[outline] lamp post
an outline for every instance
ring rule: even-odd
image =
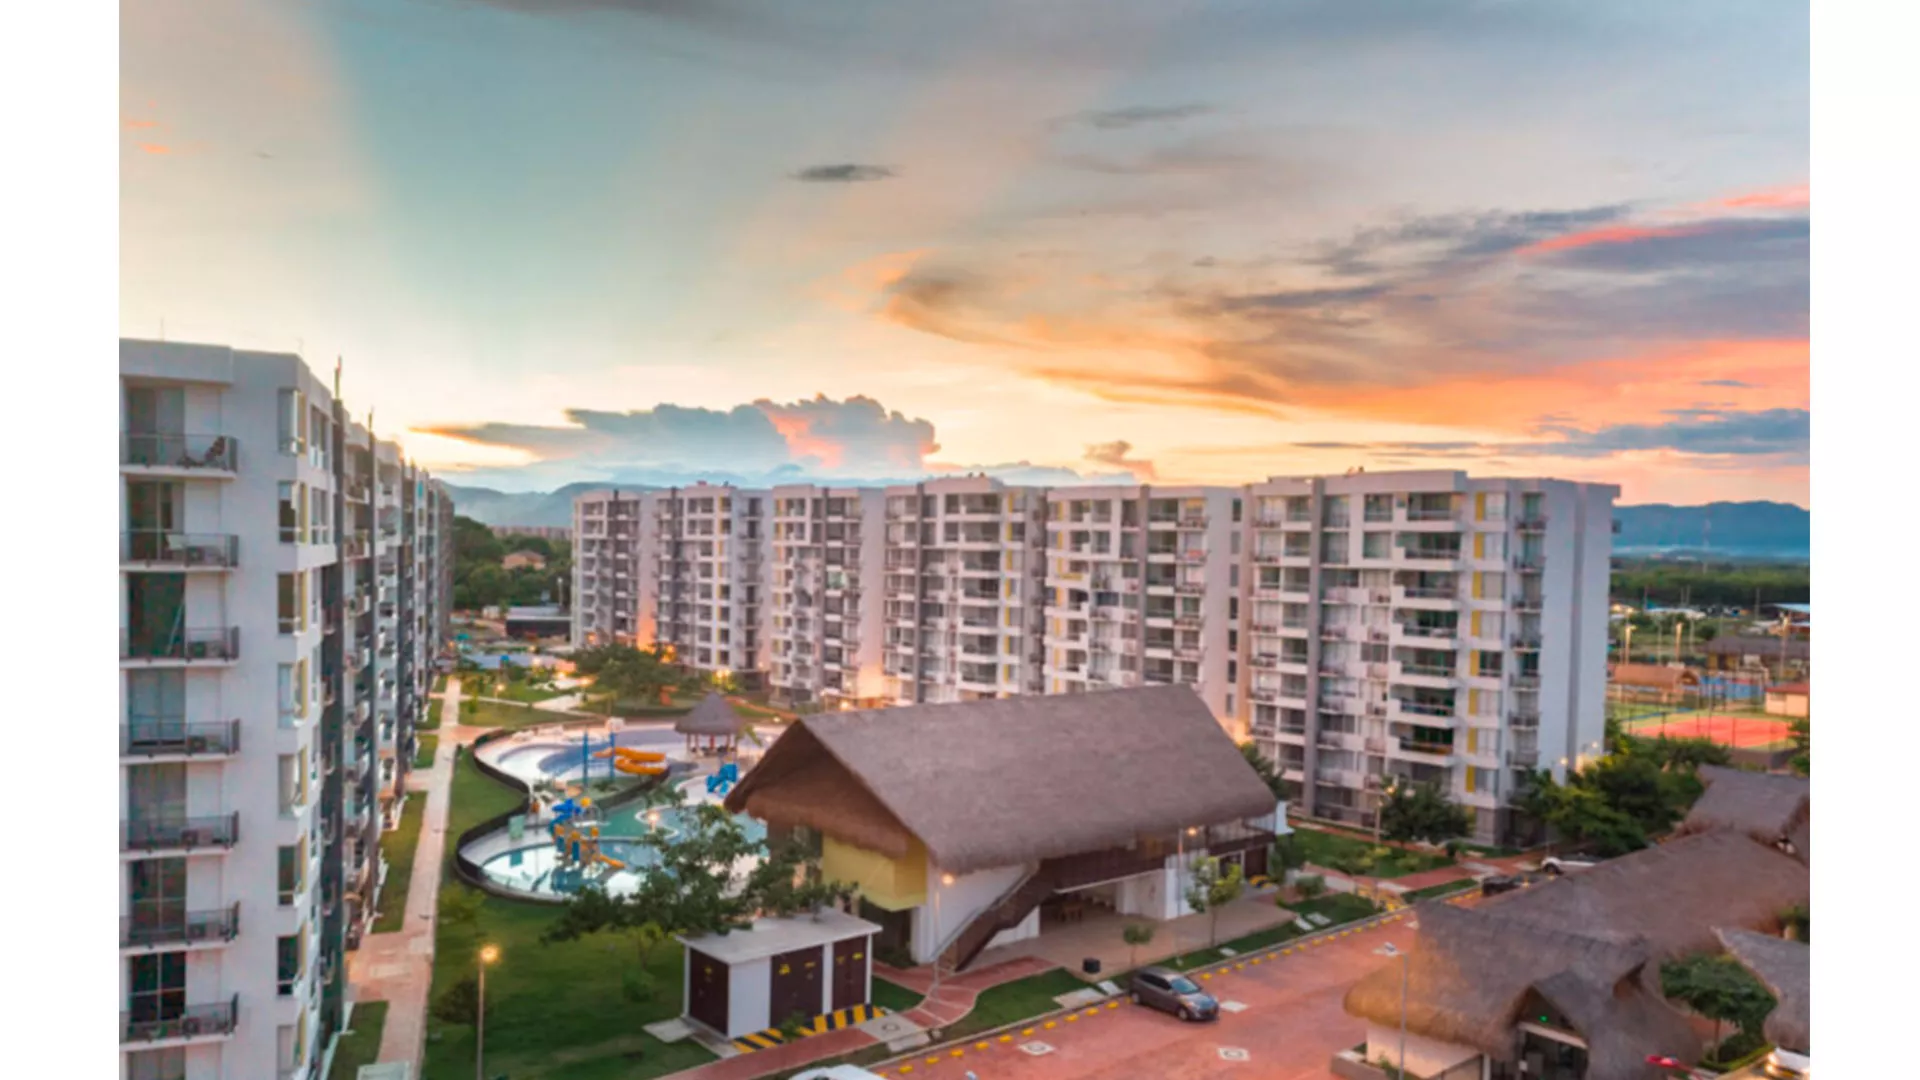
[[[480,949],[478,955],[478,998],[476,1030],[476,1080],[484,1080],[484,1028],[485,1006],[485,979],[487,967],[498,959],[499,949],[495,944],[487,944]]]
[[[932,958],[933,976],[928,996],[930,1000],[939,987],[941,974],[941,958],[944,951],[943,929],[940,916],[940,897],[943,889],[953,884],[955,879],[951,873],[942,873],[933,894],[933,931],[930,935],[936,950]]]
[[[1408,973],[1407,956],[1389,941],[1378,949],[1374,950],[1375,954],[1400,960],[1402,971],[1402,989],[1400,1013],[1400,1034],[1398,1076],[1396,1080],[1405,1080],[1406,1072],[1405,1063],[1407,1021]]]

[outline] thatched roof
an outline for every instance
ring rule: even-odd
[[[1777,929],[1781,910],[1809,901],[1810,875],[1807,867],[1777,850],[1737,832],[1717,831],[1685,836],[1529,889],[1488,898],[1480,908],[1504,919],[1543,928],[1603,936],[1642,935],[1662,959],[1720,950],[1714,927]]]
[[[1276,801],[1198,696],[1188,687],[1152,687],[824,714],[804,718],[790,728],[726,799],[727,808],[779,825],[803,825],[884,854],[902,856],[916,837],[942,869],[963,872],[1129,845],[1141,837],[1272,814]]]
[[[1690,1060],[1699,1040],[1682,1015],[1665,1003],[1646,981],[1654,952],[1644,940],[1628,936],[1613,939],[1510,922],[1482,910],[1432,904],[1420,906],[1420,942],[1406,960],[1407,1029],[1414,1034],[1477,1049],[1499,1059],[1510,1060],[1514,1052],[1514,1029],[1531,994],[1538,994],[1576,1026],[1588,1043],[1590,1080],[1648,1080],[1665,1074],[1645,1064],[1649,1052],[1670,1053]],[[1344,998],[1347,1012],[1389,1028],[1399,1026],[1403,979],[1397,964],[1386,964],[1357,983]]]
[[[1803,1054],[1810,1054],[1810,950],[1807,944],[1779,937],[1735,929],[1721,929],[1718,935],[1728,951],[1773,993],[1779,1003],[1764,1024],[1764,1037],[1780,1047]]]
[[[675,731],[684,735],[717,736],[738,736],[748,725],[748,721],[737,713],[721,694],[711,690],[690,712],[678,718],[675,723]]]
[[[1778,844],[1797,834],[1810,820],[1810,784],[1806,778],[1741,770],[1709,765],[1699,767],[1698,776],[1708,786],[1675,832],[1684,835],[1723,829],[1743,833],[1766,844]]]
[[[1687,1059],[1699,1039],[1657,993],[1657,966],[1667,959],[1722,950],[1718,927],[1775,930],[1780,910],[1808,901],[1810,883],[1807,866],[1741,832],[1719,830],[1690,835],[1527,889],[1488,898],[1470,910],[1423,903],[1418,944],[1408,959],[1408,1031],[1511,1059],[1517,1012],[1529,991],[1538,993],[1577,1026],[1592,1048],[1591,1080],[1635,1080],[1663,1075],[1645,1065],[1645,1055],[1657,1052]],[[1359,982],[1345,999],[1348,1012],[1385,1025],[1399,1025],[1400,972],[1390,964]]]
[[[1699,682],[1699,675],[1690,669],[1671,667],[1657,664],[1621,663],[1612,668],[1611,681],[1619,685],[1677,692],[1684,687],[1697,686]]]

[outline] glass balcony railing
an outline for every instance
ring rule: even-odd
[[[239,903],[235,903],[228,908],[203,911],[169,910],[136,910],[135,914],[121,918],[121,943],[123,948],[156,948],[226,942],[237,936],[239,925]]]
[[[121,658],[125,660],[203,662],[229,662],[239,658],[239,630],[235,627],[211,627],[157,632],[123,630],[121,634]]]
[[[218,434],[126,433],[121,436],[121,463],[126,466],[168,469],[182,469],[232,472],[237,470],[237,440],[230,436]]]
[[[123,756],[223,756],[237,753],[240,745],[240,725],[238,719],[224,723],[194,724],[171,718],[136,717],[122,727],[121,752]]]
[[[236,993],[226,1002],[194,1005],[174,1004],[164,997],[143,1001],[137,1007],[121,1013],[122,1045],[231,1035],[237,1025],[238,997]]]
[[[122,851],[137,852],[175,849],[230,848],[238,839],[238,813],[225,815],[202,817],[163,817],[155,819],[135,818],[122,823]]]
[[[237,537],[229,534],[198,534],[155,529],[136,529],[122,532],[121,563],[163,567],[227,569],[237,565]]]

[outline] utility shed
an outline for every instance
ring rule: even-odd
[[[749,930],[679,939],[686,948],[684,1016],[730,1040],[775,1027],[794,1015],[806,1022],[871,1002],[871,940],[879,925],[828,908],[817,914],[757,920]]]

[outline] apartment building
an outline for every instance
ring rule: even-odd
[[[654,560],[653,622],[655,642],[670,649],[675,660],[701,673],[730,675],[744,690],[763,686],[772,607],[767,601],[767,492],[703,484],[650,492],[644,498],[644,517],[651,531]]]
[[[576,538],[571,593],[573,598],[571,643],[575,648],[606,644],[651,645],[656,633],[653,617],[658,579],[651,524],[642,495],[609,490],[583,493],[575,498],[573,532]]]
[[[1043,645],[1044,558],[1046,498],[1042,488],[1009,486],[986,476],[944,478],[885,489],[884,601],[885,641],[883,696],[896,704],[954,702],[1044,692]]]
[[[1101,688],[1177,684],[1192,686],[1229,730],[1240,728],[1237,677],[1241,503],[1239,488],[1150,486],[1053,487],[1046,494],[1044,677],[1046,693],[1075,693]]]
[[[1433,471],[1271,479],[1246,488],[1242,601],[1247,610],[1243,674],[1253,736],[1275,755],[1307,813],[1359,825],[1372,824],[1382,794],[1399,782],[1435,783],[1476,815],[1476,836],[1490,842],[1504,833],[1507,802],[1532,768],[1547,768],[1557,776],[1601,749],[1604,736],[1605,638],[1614,487],[1552,480],[1470,479],[1462,472]]]
[[[422,474],[411,505],[397,485],[399,459],[392,445],[375,441],[296,355],[238,352],[225,347],[121,341],[121,834],[122,1076],[150,1080],[316,1076],[324,1047],[343,1022],[346,950],[370,916],[376,885],[382,792],[397,792],[435,646],[420,631],[444,624],[450,506]],[[380,544],[381,461],[396,465],[392,505],[415,513]],[[381,623],[375,596],[384,586],[393,598],[394,615]],[[383,717],[396,754],[379,756]],[[382,709],[380,688],[388,671],[396,690]],[[391,554],[394,574],[382,580],[379,559]]]
[[[772,513],[768,586],[770,600],[768,682],[775,700],[792,706],[867,707],[887,703],[882,666],[885,640],[884,607],[885,494],[877,489],[788,485],[773,488],[769,495]]]

